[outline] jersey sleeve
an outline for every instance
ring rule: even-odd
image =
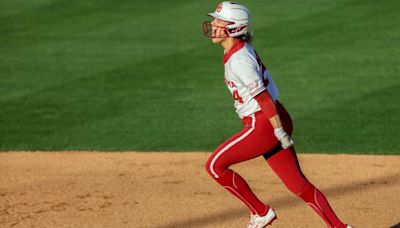
[[[252,58],[247,56],[245,56],[238,58],[234,59],[231,63],[231,68],[238,81],[244,86],[245,86],[251,96],[254,97],[265,90],[265,87],[262,79],[259,72],[259,66],[257,62],[257,61]]]

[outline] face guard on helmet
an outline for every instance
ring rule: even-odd
[[[221,2],[213,13],[208,13],[208,15],[214,18],[228,22],[228,24],[224,27],[212,25],[210,21],[203,22],[203,30],[204,34],[208,37],[214,38],[237,37],[247,33],[251,18],[250,13],[246,7],[240,4],[234,2],[228,1],[224,1],[226,2]]]

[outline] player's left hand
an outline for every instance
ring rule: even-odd
[[[289,135],[286,135],[285,137],[280,140],[282,148],[285,149],[286,149],[294,145],[294,142]]]
[[[281,143],[282,148],[285,149],[286,149],[294,145],[294,141],[293,141],[288,133],[281,127],[282,128],[278,128],[274,129],[274,133],[276,137]]]

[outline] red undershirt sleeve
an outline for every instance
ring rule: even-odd
[[[278,115],[276,107],[274,102],[270,96],[267,91],[263,91],[255,97],[254,97],[257,101],[262,110],[262,111],[267,117],[269,119],[274,116],[277,115]]]

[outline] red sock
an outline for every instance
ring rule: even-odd
[[[342,223],[332,210],[327,200],[323,194],[316,188],[312,184],[308,184],[303,193],[302,192],[299,196],[313,208],[327,224],[329,228],[339,228],[346,227],[346,225]]]
[[[218,178],[214,179],[221,185],[238,198],[251,210],[252,214],[257,214],[261,216],[265,215],[270,207],[261,202],[254,194],[244,179],[238,174],[227,168]]]

